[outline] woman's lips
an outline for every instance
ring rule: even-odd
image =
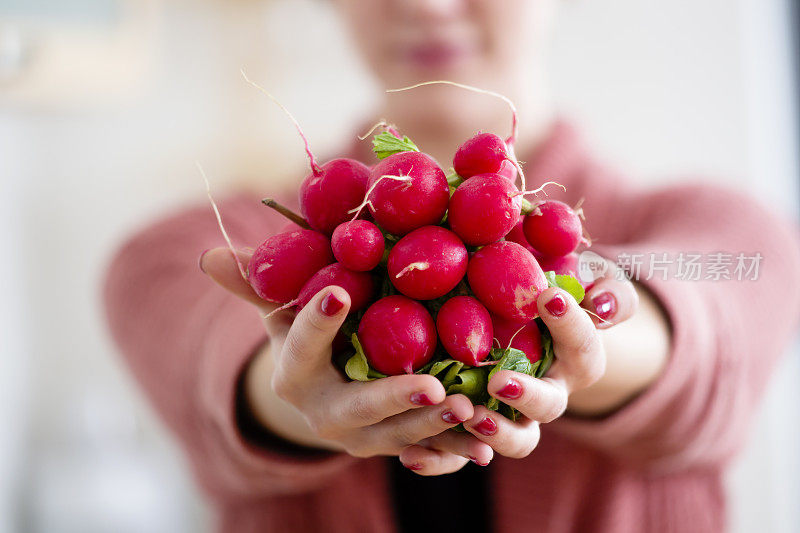
[[[468,55],[470,51],[467,46],[441,43],[428,43],[409,47],[405,51],[404,55],[407,61],[423,68],[442,67],[451,66]]]

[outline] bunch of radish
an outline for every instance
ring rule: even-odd
[[[434,159],[388,125],[371,140],[378,161],[372,168],[351,159],[335,159],[318,166],[306,142],[311,171],[300,186],[300,215],[268,199],[264,202],[284,214],[294,223],[287,231],[269,237],[256,249],[246,270],[247,279],[259,297],[288,309],[302,309],[318,291],[333,284],[344,288],[351,297],[351,309],[341,329],[345,349],[335,349],[334,361],[351,380],[368,381],[398,374],[429,373],[441,380],[448,394],[465,393],[475,404],[483,404],[515,419],[517,412],[487,395],[488,378],[499,369],[509,369],[540,377],[546,373],[553,359],[552,340],[538,313],[537,298],[548,286],[560,286],[580,302],[585,292],[577,278],[577,247],[584,241],[581,211],[556,200],[525,199],[542,190],[526,191],[523,172],[512,151],[517,122],[515,113],[513,133],[506,141],[491,133],[481,133],[465,141],[456,153],[448,174]],[[522,190],[514,183],[519,174]]]

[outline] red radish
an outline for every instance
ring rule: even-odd
[[[341,287],[347,291],[351,299],[350,313],[365,308],[375,295],[375,283],[371,274],[364,272],[357,272],[347,269],[340,263],[334,263],[321,269],[308,280],[299,292],[297,306],[298,310],[302,309],[318,292],[326,287],[334,285]]]
[[[465,246],[453,232],[438,226],[424,226],[413,231],[400,239],[390,251],[387,265],[389,277],[392,283],[401,293],[418,300],[429,300],[443,296],[456,287],[466,274],[468,262],[468,254]]]
[[[491,312],[509,320],[528,321],[538,317],[536,302],[539,294],[549,286],[541,268],[531,253],[517,243],[501,241],[486,246],[477,251],[470,260],[467,274],[470,286],[476,296]]]
[[[499,136],[491,133],[479,133],[466,141],[457,149],[453,161],[454,169],[459,176],[466,179],[476,175],[489,173],[498,174],[505,163],[509,161],[509,157],[506,144]],[[513,169],[513,162],[511,168]]]
[[[368,271],[374,269],[380,262],[383,256],[385,247],[384,238],[379,228],[373,223],[363,220],[355,220],[342,223],[334,230],[332,237],[332,247],[334,255],[339,262],[349,269],[355,271]]]
[[[437,315],[436,322],[438,334],[444,348],[452,358],[467,365],[475,366],[486,359],[492,347],[493,333],[491,317],[485,307],[475,298],[467,296],[457,296],[450,299],[442,306]]]
[[[392,295],[379,300],[369,307],[359,323],[358,336],[369,364],[376,370],[387,375],[411,374],[429,362],[433,356],[437,342],[435,323],[423,304],[401,295]]]
[[[321,233],[311,230],[297,230],[271,236],[261,243],[255,251],[248,266],[248,280],[258,296],[270,302],[285,304],[296,299],[303,285],[318,271],[334,261],[329,240]]]
[[[522,205],[522,197],[514,184],[498,174],[479,174],[468,179],[458,186],[452,196],[448,207],[448,222],[452,230],[467,244],[473,246],[485,245],[499,240],[513,229],[519,218]]]
[[[527,240],[540,254],[547,256],[563,256],[575,251],[582,238],[582,225],[579,215],[569,206],[562,202],[554,200],[546,200],[536,205],[534,211],[525,217],[523,225],[523,230]]]
[[[538,261],[537,251],[530,245],[525,237],[523,230],[523,223],[524,217],[520,217],[518,223],[505,235],[504,239],[507,241],[514,242],[521,245],[534,255]]]
[[[541,359],[542,355],[541,335],[538,327],[535,321],[524,322],[510,321],[497,316],[492,316],[492,324],[495,338],[502,349],[513,348],[523,351],[529,360],[533,363]]]
[[[449,188],[445,174],[436,162],[429,155],[419,152],[401,152],[385,158],[371,170],[366,201],[377,224],[389,233],[396,235],[403,235],[422,226],[440,223],[446,211],[449,199]]]
[[[361,203],[366,192],[370,170],[366,165],[351,159],[342,158],[332,160],[315,169],[312,166],[312,173],[304,179],[300,189],[300,206],[302,215],[308,222],[311,227],[325,234],[330,235],[338,225],[352,218],[350,211]]]

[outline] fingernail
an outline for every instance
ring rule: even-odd
[[[328,316],[334,316],[342,309],[344,305],[333,293],[328,293],[330,294],[326,295],[321,303],[321,309],[322,313]]]
[[[601,319],[606,320],[610,319],[617,312],[617,301],[613,294],[609,292],[604,292],[592,297],[592,303],[595,308],[595,312]]]
[[[481,422],[474,426],[477,431],[483,435],[490,436],[497,432],[497,426],[495,422],[490,418],[486,416]]]
[[[422,393],[413,393],[410,398],[411,403],[421,406],[425,406],[434,405],[434,403],[426,394]]]
[[[210,249],[205,249],[201,254],[198,261],[199,269],[204,273],[206,273],[204,269],[203,268],[203,259],[206,254]]]
[[[520,383],[513,379],[509,379],[505,386],[497,392],[498,395],[508,399],[515,399],[519,398],[522,394],[522,387]]]
[[[468,456],[468,459],[475,464],[483,467],[488,466],[489,463],[488,462],[484,463],[479,462],[476,457],[470,456]]]
[[[424,466],[422,464],[416,463],[408,464],[402,463],[404,467],[405,467],[410,470],[415,471],[421,470]]]
[[[565,299],[560,293],[556,293],[545,305],[546,310],[552,315],[558,317],[564,315],[567,309],[567,304]]]
[[[457,424],[462,422],[464,421],[460,419],[451,411],[445,411],[441,416],[441,417],[446,423],[451,424]]]

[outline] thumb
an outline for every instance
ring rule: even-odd
[[[219,285],[236,296],[257,306],[266,313],[270,312],[277,306],[260,298],[255,292],[248,281],[243,278],[239,266],[230,249],[223,247],[209,249],[201,255],[199,262],[200,269]],[[240,262],[246,268],[252,256],[252,252],[238,250],[237,254]]]
[[[349,310],[351,301],[348,292],[339,286],[329,286],[317,293],[311,300],[297,315],[288,333],[281,358],[282,365],[290,380],[295,372],[301,375],[310,368],[316,366],[321,362],[330,363],[331,345]]]

